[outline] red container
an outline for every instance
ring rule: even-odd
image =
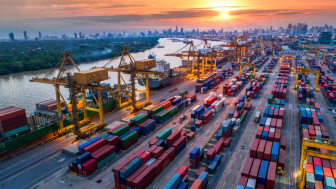
[[[274,142],[279,142],[280,144],[280,138],[281,134],[279,133],[275,133],[274,140]]]
[[[126,186],[130,187],[131,189],[132,187],[132,181],[145,170],[148,166],[149,165],[144,164],[142,165],[136,170],[128,177],[126,179]]]
[[[201,173],[201,172],[206,171],[206,168],[204,167],[199,167],[201,168],[197,171],[196,176],[197,179],[198,177]]]
[[[154,168],[155,176],[156,178],[163,170],[163,164],[162,160],[157,160],[151,165],[149,166],[152,166]]]
[[[286,150],[287,141],[287,137],[283,135],[282,137],[281,135],[280,144],[280,148],[284,150]]]
[[[259,143],[260,139],[256,138],[255,138],[251,146],[250,151],[250,157],[255,158],[256,158],[257,154],[257,150]]]
[[[322,159],[322,166],[324,167],[331,168],[330,161],[331,160],[326,159]]]
[[[215,150],[216,149],[212,148],[208,150],[207,155],[207,159],[212,160],[216,154],[215,155]]]
[[[267,188],[272,189],[274,189],[275,185],[275,181],[276,169],[277,164],[274,162],[270,162],[269,165],[267,176],[266,184]]]
[[[113,168],[113,170],[112,170],[114,174],[115,186],[116,188],[120,188],[119,173],[120,170],[126,165],[133,160],[136,156],[135,155],[131,155],[128,157],[123,161]]]
[[[152,157],[156,159],[157,159],[163,154],[164,150],[164,148],[160,146],[158,147],[152,152]]]
[[[145,124],[152,120],[153,119],[148,119],[138,125],[140,127],[144,126]]]
[[[283,119],[284,112],[285,111],[280,109],[278,118],[281,119]]]
[[[174,149],[179,149],[186,141],[186,136],[183,136],[179,138],[171,145],[174,147],[176,148]]]
[[[153,167],[152,166],[148,166],[145,170],[138,175],[132,182],[132,187],[137,188],[147,188],[150,184],[155,178],[155,172]]]
[[[241,176],[239,180],[238,185],[244,186],[245,187],[247,183],[248,179],[248,177],[242,176]]]
[[[145,164],[151,157],[151,153],[147,151],[143,153],[140,157],[144,158],[143,159],[143,163]]]
[[[100,148],[106,144],[106,140],[104,139],[99,139],[99,140],[88,146],[83,149],[83,153],[88,152],[92,153]]]
[[[163,153],[158,159],[162,161],[163,163],[163,169],[164,169],[168,166],[170,162],[169,161],[169,155],[167,153]]]
[[[202,181],[197,179],[196,179],[193,183],[191,187],[189,188],[192,189],[202,189]]]
[[[285,168],[286,156],[286,151],[284,150],[280,150],[279,154],[278,165],[279,166],[283,168],[284,169]]]
[[[177,139],[181,137],[181,130],[176,130],[176,131],[171,134],[171,135],[166,138],[166,143],[170,145],[172,145]]]
[[[275,128],[277,123],[277,119],[276,118],[272,118],[271,121],[271,125],[270,126]]]
[[[275,132],[269,132],[268,137],[268,139],[266,140],[273,142],[274,140]]]
[[[133,155],[137,155],[135,156],[139,157],[146,151],[144,150],[139,150],[138,152]]]
[[[119,125],[112,129],[108,131],[108,135],[109,133],[111,136],[112,132],[113,132],[123,126],[127,124],[123,123]],[[130,127],[131,127],[131,126],[130,125]]]
[[[228,148],[230,146],[231,140],[230,138],[226,138],[224,142],[224,147]]]
[[[281,129],[282,127],[282,121],[284,120],[280,119],[277,119],[276,126],[276,127]]]
[[[200,162],[200,154],[198,154],[195,159],[191,159],[190,157],[190,167],[194,169],[196,169]]]
[[[138,142],[138,137],[132,140],[132,141],[125,145],[121,145],[121,149],[123,150],[127,150],[129,148],[137,142]]]
[[[324,178],[327,177],[335,178],[334,177],[331,169],[326,167],[323,167],[323,170]]]
[[[322,137],[328,139],[329,139],[329,135],[327,131],[322,131]]]
[[[169,156],[169,162],[172,162],[174,159],[176,155],[175,152],[175,148],[174,147],[170,147],[169,149],[164,152],[167,153]]]
[[[257,158],[261,160],[263,160],[264,152],[265,144],[266,146],[266,141],[264,140],[260,140],[259,145],[257,151]]]
[[[252,166],[253,161],[254,159],[250,157],[247,157],[242,170],[241,172],[241,176],[249,177],[250,170]]]
[[[155,143],[159,141],[160,140],[156,138],[152,140],[149,142],[149,148],[152,147]]]
[[[113,153],[115,152],[115,148],[114,146],[110,146],[106,148],[101,151],[97,154],[96,154],[93,156],[91,157],[97,161],[97,163],[101,162],[103,160]]]
[[[269,127],[264,127],[264,131],[269,132]]]
[[[26,114],[25,109],[14,107],[7,107],[9,108],[1,109],[0,112],[0,123],[10,119],[15,118],[21,115],[25,115],[26,117]]]
[[[154,145],[153,145],[146,151],[151,153],[159,146]]]
[[[321,166],[322,166],[322,162],[320,158],[314,157],[313,158],[314,165]]]
[[[188,167],[184,166],[182,166],[176,173],[180,174],[181,175],[181,179],[184,180],[185,176],[186,177],[188,173]]]
[[[86,177],[89,176],[97,170],[97,163],[95,159],[91,159],[89,160],[83,164],[82,165],[82,175]]]
[[[259,169],[261,162],[261,160],[259,159],[254,159],[251,169],[249,176],[249,178],[257,179]]]
[[[257,130],[256,137],[257,139],[261,139],[262,131],[261,130]]]
[[[273,143],[269,141],[267,141],[266,144],[264,152],[264,156],[263,159],[268,160],[270,161],[271,159],[271,155],[272,145]]]

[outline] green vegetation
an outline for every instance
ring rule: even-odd
[[[68,40],[46,41],[30,41],[4,42],[0,43],[0,75],[4,75],[26,71],[30,71],[43,69],[52,68],[59,62],[63,55],[63,51],[73,51],[72,59],[77,63],[87,62],[110,58],[114,57],[123,49],[124,45],[127,45],[130,52],[140,52],[152,48],[158,44],[158,38],[117,38],[115,39],[106,39]]]

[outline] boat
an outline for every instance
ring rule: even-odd
[[[165,48],[165,46],[157,46],[157,48]]]
[[[148,58],[157,60],[156,61],[156,67],[151,69],[151,71],[154,71],[164,73],[164,75],[163,76],[149,75],[149,88],[152,89],[164,87],[174,84],[183,80],[183,78],[182,74],[174,74],[172,69],[170,69],[170,63],[168,63],[163,59],[156,59],[156,55],[153,53],[151,53],[148,57]],[[138,84],[142,86],[144,86],[145,78],[143,75],[141,79],[139,78],[138,80]]]

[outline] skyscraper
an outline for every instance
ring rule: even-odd
[[[178,31],[178,27],[176,25],[176,34]]]
[[[9,37],[10,41],[14,41],[15,39],[14,40],[14,35],[12,31],[10,34],[9,32]]]
[[[197,28],[197,35],[199,35],[199,28]]]
[[[77,33],[74,33],[74,38],[77,39]]]
[[[27,32],[26,31],[22,32],[24,33],[24,39],[27,40],[28,40]]]
[[[105,31],[103,31],[103,37],[105,37]]]
[[[42,36],[42,35],[40,31],[39,32],[39,37],[41,40]]]
[[[181,26],[181,35],[183,35],[183,28]]]

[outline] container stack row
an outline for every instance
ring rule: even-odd
[[[210,90],[216,87],[220,84],[220,82],[224,81],[225,76],[225,72],[217,72],[214,76],[201,82],[197,81],[197,83],[195,85],[195,93],[206,93]]]
[[[188,189],[188,184],[189,183],[185,182],[188,176],[188,167],[184,166],[182,166],[170,179],[165,185],[163,188],[164,189]]]
[[[314,59],[310,59],[309,61],[308,59],[308,63],[309,65],[311,70],[316,70],[320,71],[320,72],[322,76],[326,73],[322,70],[322,66]]]
[[[223,95],[230,96],[235,96],[233,95],[238,94],[239,90],[243,87],[244,83],[245,85],[249,79],[250,77],[251,79],[251,74],[249,70],[248,72],[244,72],[243,75],[236,75],[234,79],[232,79],[224,84],[223,87]]]
[[[24,134],[25,132],[29,131],[29,127],[26,114],[25,109],[14,107],[9,107],[0,110],[0,134],[3,138],[7,138],[16,136],[20,134]]]
[[[333,85],[334,81],[333,78],[329,76],[325,75],[320,78],[318,82],[321,90],[325,98],[328,105],[331,106],[336,106],[335,95],[336,97],[336,87],[334,83]]]
[[[167,128],[159,134],[154,139],[149,142],[149,148],[147,151],[143,150],[139,150],[138,152],[133,155],[131,155],[115,167],[114,166],[113,170],[115,182],[115,188],[145,188],[149,186],[154,180],[175,158],[186,146],[186,139],[185,132],[181,132],[179,129],[173,132],[171,128]],[[180,170],[180,180],[186,179],[187,172],[184,167],[184,169]]]
[[[69,171],[86,177],[94,173],[98,169],[116,157],[116,152],[118,152],[121,146],[119,146],[132,139],[124,137],[124,140],[119,140],[118,136],[114,136],[108,134],[101,137],[96,137],[90,140],[79,146],[78,145],[78,150],[80,155],[76,157],[76,158],[69,166]],[[133,135],[138,135],[135,131]]]
[[[259,75],[254,79],[252,79],[249,86],[247,86],[246,91],[247,98],[251,99],[255,99],[259,96],[258,95],[262,89],[266,81],[266,79],[270,76],[267,74],[261,74],[263,75]]]
[[[271,73],[277,63],[279,59],[278,57],[273,57],[270,61],[270,63],[266,66],[264,68],[263,72],[266,72]]]
[[[326,58],[326,63],[327,67],[331,70],[331,72],[335,74],[336,72],[336,62],[332,60],[335,58],[331,57],[330,58]]]
[[[257,68],[260,68],[263,64],[267,62],[269,58],[270,57],[266,55],[262,55],[262,56],[258,58],[255,62],[252,62],[251,58],[250,60],[250,64],[252,64],[256,65]]]
[[[319,189],[328,188],[335,188],[336,186],[335,182],[336,174],[336,163],[332,161],[327,159],[323,159],[316,157],[312,157],[308,156],[307,158],[306,171],[306,188],[312,189],[315,188]]]

